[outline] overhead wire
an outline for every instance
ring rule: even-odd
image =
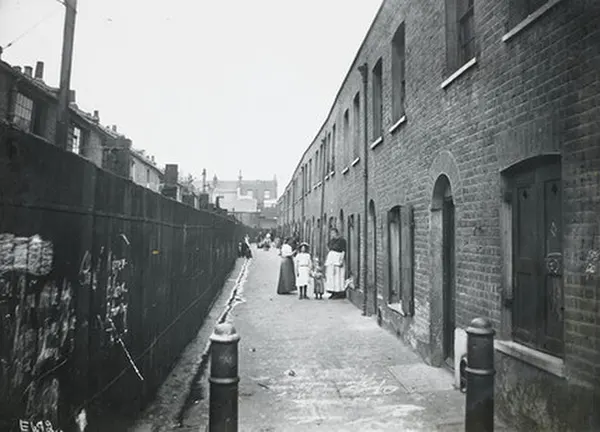
[[[35,24],[10,42],[1,49],[5,50],[12,46],[17,42],[36,28],[52,16],[57,13],[61,9],[55,9],[46,15]],[[60,0],[56,0],[59,1],[60,3]]]

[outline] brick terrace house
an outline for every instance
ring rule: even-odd
[[[598,393],[600,372],[600,287],[598,262],[600,243],[600,2],[589,0],[449,0],[430,2],[419,0],[384,0],[318,133],[301,158],[278,204],[279,224],[287,233],[297,229],[324,254],[328,227],[337,226],[348,240],[347,271],[357,282],[349,294],[351,301],[379,318],[383,326],[398,334],[434,366],[454,368],[465,353],[464,330],[475,316],[490,318],[496,330],[496,408],[518,428],[534,430],[597,430]]]

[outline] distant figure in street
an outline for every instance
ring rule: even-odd
[[[315,299],[323,299],[324,289],[324,275],[320,263],[319,258],[315,256],[314,260],[313,267],[311,274],[313,287],[314,291]]]
[[[249,237],[247,234],[241,244],[241,248],[242,256],[248,259],[252,258],[252,254],[250,245],[249,241]]]
[[[345,239],[341,238],[337,229],[333,228],[331,231],[331,236],[328,245],[329,251],[327,255],[325,264],[326,268],[326,290],[331,294],[330,298],[333,299],[345,298],[344,269],[344,265],[346,249],[346,243]]]
[[[290,244],[292,240],[289,237],[281,249],[281,261],[277,292],[279,294],[288,294],[296,289],[296,274],[294,270],[293,250]]]
[[[309,245],[304,242],[300,244],[299,251],[295,258],[296,281],[296,285],[299,290],[299,299],[308,299],[307,292],[310,279],[311,269],[312,265],[311,256],[308,252]]]
[[[270,250],[271,244],[271,234],[269,233],[267,233],[263,242],[263,246],[262,244],[263,250],[267,251]]]

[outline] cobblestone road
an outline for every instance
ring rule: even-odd
[[[276,295],[279,259],[276,251],[254,250],[254,257],[249,266],[247,280],[238,295],[242,300],[228,316],[242,337],[239,346],[240,397],[239,402],[239,425],[241,431],[407,431],[464,430],[464,395],[452,388],[452,375],[446,370],[430,367],[393,335],[378,327],[374,319],[363,317],[360,310],[345,300],[307,300],[299,300],[296,295]],[[188,411],[184,419],[184,425],[196,430],[207,423],[208,401],[203,399]]]

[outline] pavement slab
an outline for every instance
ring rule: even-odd
[[[295,295],[276,295],[280,259],[276,249],[262,251],[253,247],[254,258],[248,263],[248,274],[244,284],[238,288],[237,304],[229,312],[226,319],[234,325],[241,337],[239,344],[239,431],[463,431],[465,395],[454,389],[452,372],[426,365],[420,357],[395,336],[378,326],[374,318],[362,316],[361,311],[346,300],[301,300]],[[206,431],[208,423],[208,377],[204,375],[199,384],[205,395],[186,411],[178,431]]]

